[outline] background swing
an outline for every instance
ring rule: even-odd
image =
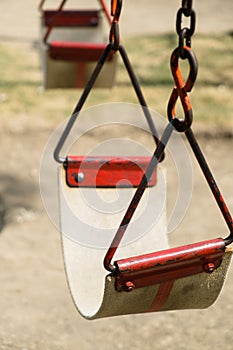
[[[75,9],[63,9],[68,0],[61,0],[59,7],[56,9],[44,9],[45,0],[42,0],[39,6],[41,17],[41,36],[40,40],[41,44],[42,87],[46,89],[57,88],[83,88],[87,82],[97,61],[98,61],[106,45],[107,38],[106,35],[106,29],[110,22],[110,15],[106,6],[104,0],[98,0],[99,8]],[[117,59],[116,55],[109,56],[108,61],[94,87],[109,88],[114,84],[116,69]]]
[[[78,261],[87,253],[79,254],[80,247],[62,234],[65,262],[68,280],[73,298],[79,310],[84,317],[90,319],[125,314],[158,311],[199,308],[204,308],[209,306],[215,301],[221,290],[231,258],[232,252],[227,246],[233,242],[233,228],[231,216],[217,185],[201,151],[191,128],[192,122],[192,108],[188,93],[192,90],[197,74],[197,63],[196,58],[191,48],[191,40],[195,27],[195,14],[190,0],[183,0],[182,5],[177,14],[177,30],[179,37],[179,46],[173,52],[171,56],[171,68],[175,84],[168,105],[168,117],[169,121],[159,140],[156,132],[152,132],[156,145],[155,151],[147,163],[147,167],[143,172],[140,183],[134,186],[137,188],[133,197],[104,258],[104,268],[111,273],[105,277],[105,283],[101,303],[82,311],[79,301],[80,294],[78,290],[82,282],[77,280],[77,276],[81,276],[77,269],[82,269]],[[124,235],[128,231],[130,222],[148,186],[150,180],[163,156],[166,147],[171,137],[174,132],[181,132],[185,134],[212,192],[229,229],[230,233],[226,238],[216,238],[179,247],[138,255],[132,255],[128,258],[112,260]],[[76,180],[76,187],[71,176],[74,169],[79,172],[80,162],[88,162],[84,159],[60,156],[60,152],[94,84],[97,77],[111,50],[120,52],[130,77],[132,78],[133,73],[125,51],[119,40],[118,20],[120,16],[121,0],[112,1],[112,13],[113,17],[109,44],[106,48],[91,77],[89,82],[85,88],[77,106],[58,143],[54,153],[55,158],[58,162],[63,164],[59,181],[60,185],[61,213],[61,227],[62,233],[67,223],[67,209],[62,205],[66,202],[61,198],[67,189],[72,197],[72,188],[67,188],[70,184],[78,190],[82,183]],[[179,59],[188,60],[190,69],[187,81],[183,80],[179,64]],[[130,79],[139,98],[140,105],[145,107],[145,102],[139,86],[136,79]],[[183,119],[177,118],[175,112],[176,104],[179,97],[185,114]],[[182,16],[190,18],[190,28],[181,28]],[[151,127],[150,116],[147,110],[145,116]],[[89,274],[84,265],[83,278]],[[152,249],[150,240],[147,241],[148,247]],[[102,159],[102,163],[109,162],[109,159]],[[82,295],[82,303],[86,297]],[[153,124],[150,130],[154,129]],[[84,187],[88,184],[83,183]]]

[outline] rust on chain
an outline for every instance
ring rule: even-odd
[[[190,69],[188,77],[185,83],[179,66],[180,52],[179,48],[176,48],[173,52],[171,56],[170,64],[173,77],[175,84],[168,103],[168,109],[167,109],[169,121],[171,122],[177,131],[181,132],[185,132],[191,126],[192,122],[192,106],[188,94],[192,89],[195,82],[197,76],[198,66],[196,58],[193,52],[189,47],[185,46],[184,49],[184,59],[188,59]],[[184,119],[177,118],[175,112],[176,104],[179,97],[180,99],[184,113]]]
[[[110,43],[112,43],[112,50],[116,51],[119,50],[120,40],[119,30],[119,26],[118,24],[121,12],[122,4],[122,0],[111,0],[111,16],[113,17],[111,25],[110,36]]]
[[[111,0],[111,16],[113,16],[115,20],[119,20],[120,15],[122,6],[122,0]]]

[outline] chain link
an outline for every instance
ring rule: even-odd
[[[113,17],[110,32],[110,39],[109,37],[110,42],[112,45],[112,50],[116,51],[119,50],[120,43],[119,24],[119,20],[121,12],[122,4],[122,0],[111,0],[111,16]]]
[[[184,57],[184,53],[183,48],[185,45],[189,47],[191,47],[191,38],[195,31],[196,21],[196,16],[195,12],[192,7],[192,0],[183,0],[182,3],[182,7],[178,10],[177,14],[176,23],[176,29],[177,33],[179,36],[179,41],[180,57],[182,58]],[[182,27],[182,20],[183,16],[190,18],[190,23],[189,27]],[[186,41],[185,43],[183,42]]]
[[[192,10],[192,0],[182,0],[182,7],[186,12],[185,16],[189,16],[191,14]]]

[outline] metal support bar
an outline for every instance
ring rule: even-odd
[[[142,107],[146,107],[142,109],[144,113],[148,124],[155,142],[155,144],[158,144],[159,140],[157,131],[155,127],[149,110],[146,102],[139,84],[136,76],[133,70],[127,54],[125,49],[121,44],[119,47],[119,51],[121,55],[126,68],[132,84],[133,86],[138,99]],[[162,158],[161,160],[163,160],[164,156],[164,154]]]
[[[203,154],[191,129],[190,127],[185,133],[188,140],[193,151],[200,166],[205,177],[214,196],[220,210],[230,231],[230,236],[226,238],[226,245],[232,244],[233,240],[233,223],[231,215],[226,204],[217,184],[205,159]]]
[[[132,289],[145,287],[159,283],[164,283],[170,281],[204,272],[211,273],[220,266],[225,249],[224,239],[218,238],[211,240],[186,245],[139,256],[126,258],[115,262],[118,272],[116,282],[116,289],[119,291],[128,291],[129,283]]]
[[[73,126],[79,114],[79,113],[83,106],[95,82],[99,75],[104,64],[112,50],[111,44],[108,44],[105,49],[92,74],[74,110],[58,142],[54,151],[54,157],[57,162],[61,163],[65,163],[66,159],[65,157],[60,157],[60,152]]]
[[[105,188],[125,188],[138,187],[142,177],[148,166],[150,160],[150,156],[128,157],[104,156],[69,156],[66,161],[66,182],[69,187],[82,187]],[[153,172],[152,177],[148,181],[148,186],[154,186],[156,183],[156,172]]]
[[[155,150],[147,169],[143,176],[141,181],[131,201],[122,221],[110,246],[109,250],[108,250],[104,259],[104,266],[108,271],[115,272],[117,268],[111,262],[116,251],[134,214],[145,190],[148,183],[148,179],[150,179],[152,174],[155,170],[164,152],[164,150],[169,140],[174,129],[174,128],[170,122],[165,129],[160,141],[158,145]]]

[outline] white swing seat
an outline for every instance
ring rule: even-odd
[[[59,175],[60,216],[61,234],[65,265],[68,283],[75,303],[80,313],[86,318],[94,318],[107,316],[107,314],[98,311],[102,304],[105,286],[105,279],[108,274],[103,265],[104,256],[119,224],[129,200],[131,199],[133,188],[121,187],[117,189],[112,187],[101,188],[73,187],[72,180],[72,175],[75,170],[71,167],[70,172],[71,184],[68,183],[66,171],[61,167]],[[122,257],[134,253],[140,253],[149,252],[152,245],[158,249],[163,249],[168,247],[165,206],[163,202],[165,190],[164,187],[164,175],[159,170],[155,184],[155,177],[153,181],[147,188],[136,213],[133,222],[129,226],[127,230],[127,237],[130,241],[124,241],[117,255]],[[97,190],[98,197],[106,200],[107,213],[106,210],[101,211],[101,206],[96,209],[92,206],[96,203],[96,199],[95,194]],[[118,194],[123,204],[121,208],[112,212],[110,207]],[[157,211],[157,219],[146,227],[145,222],[149,220]],[[94,173],[85,167],[83,173],[89,178],[87,171]],[[100,171],[100,181],[106,169],[102,168]],[[93,196],[93,203],[88,203],[87,199]],[[121,308],[118,312],[122,313],[123,304]],[[134,180],[129,171],[130,179]],[[160,203],[157,198],[161,198]],[[106,312],[111,313],[111,309]],[[118,163],[122,166],[122,162]],[[115,175],[119,178],[119,174]],[[115,181],[114,175],[112,178]]]

